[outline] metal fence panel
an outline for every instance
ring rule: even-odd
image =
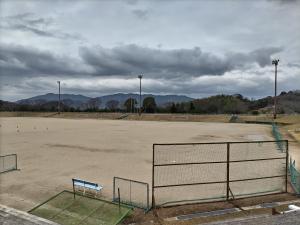
[[[17,168],[17,155],[15,154],[12,154],[8,155],[0,156],[0,173],[8,172],[9,171],[16,170]]]
[[[170,205],[194,202],[198,202],[228,199],[232,197],[237,198],[261,195],[265,194],[286,192],[287,186],[287,171],[288,141],[253,141],[249,142],[228,142],[206,143],[153,144],[153,153],[152,206]]]
[[[135,207],[144,209],[146,211],[150,209],[149,198],[149,184],[147,183],[142,182],[123,178],[118,177],[114,177],[113,182],[113,201],[118,201],[120,196],[120,200],[121,203]],[[118,194],[118,188],[119,190],[120,195],[119,197]]]

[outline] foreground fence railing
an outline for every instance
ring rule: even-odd
[[[113,182],[113,201],[116,202],[120,201],[123,204],[143,209],[147,211],[151,208],[149,202],[149,184],[147,183],[129,179],[118,177],[114,177]]]
[[[163,144],[153,144],[152,193],[152,206],[175,205],[197,202],[223,200],[286,192],[287,188],[288,154],[288,140],[281,140],[279,141],[262,141],[240,142],[193,143]],[[277,149],[281,147],[280,151]]]
[[[288,167],[289,175],[290,173],[291,184],[294,190],[297,194],[300,194],[300,172],[296,169],[295,160],[292,160],[291,156],[290,158]],[[274,122],[272,125],[272,133],[276,141],[278,141],[282,140],[282,136],[278,127]],[[277,142],[278,144],[278,149],[281,151],[283,151],[283,147],[281,144],[281,142]]]
[[[6,155],[0,156],[0,173],[9,172],[7,171],[17,170],[17,154],[8,154],[10,155]]]
[[[297,194],[300,194],[300,174],[298,170],[296,168],[295,164],[295,160],[292,160],[291,156],[290,158],[289,167],[289,171],[291,180],[291,184],[294,190]]]

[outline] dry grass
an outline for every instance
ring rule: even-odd
[[[287,130],[292,137],[300,143],[300,123],[295,123],[297,124],[289,125],[288,125],[284,127],[285,129],[286,130]]]
[[[169,121],[202,122],[229,122],[231,115],[227,114],[220,114],[216,115],[212,114],[203,114],[199,115],[193,114],[143,114],[140,116],[137,114],[128,114],[128,117],[125,118],[125,120],[134,120],[157,121]],[[66,118],[70,118],[75,119],[77,118],[82,119],[86,118],[95,119],[118,119],[123,113],[118,112],[114,113],[96,112],[65,112],[58,114],[55,112],[0,112],[0,117],[43,117]],[[243,114],[238,117],[243,121],[254,121],[273,122],[273,114],[265,114],[255,115]],[[279,114],[277,119],[275,120],[276,122],[288,125],[295,124],[300,124],[300,115],[289,115]]]
[[[128,117],[124,118],[127,120],[133,120],[156,121],[184,121],[189,122],[187,121],[194,122],[228,122],[230,118],[230,115],[203,115],[181,114],[143,114],[140,116],[137,114],[128,114]],[[66,118],[70,118],[75,119],[77,118],[82,119],[86,118],[95,119],[117,119],[124,113],[108,113],[100,112],[102,113],[96,112],[65,112],[58,114],[55,112],[0,112],[0,117],[43,117]]]

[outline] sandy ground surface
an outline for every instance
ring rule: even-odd
[[[28,210],[57,193],[65,189],[72,190],[71,179],[76,177],[96,182],[104,186],[103,197],[112,199],[112,181],[114,176],[119,176],[151,183],[152,155],[152,143],[233,141],[273,140],[270,125],[216,123],[184,122],[129,121],[85,119],[34,118],[2,117],[0,121],[1,127],[0,139],[1,155],[13,153],[18,153],[18,166],[21,170],[0,174],[0,203],[23,210]]]

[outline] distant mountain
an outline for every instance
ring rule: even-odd
[[[103,109],[106,107],[107,102],[112,101],[118,101],[118,108],[123,108],[125,101],[129,98],[134,98],[139,103],[139,94],[133,94],[116,93],[118,94],[109,95],[93,98],[81,95],[65,94],[61,94],[61,100],[64,105],[69,107],[78,108],[82,110],[92,107]],[[178,95],[156,95],[146,94],[142,96],[142,100],[147,97],[154,97],[156,102],[158,106],[163,106],[171,102],[179,103],[183,102],[187,102],[193,100],[192,98],[186,96]],[[15,103],[23,105],[43,105],[50,102],[58,101],[58,94],[48,93],[48,94],[36,96],[34,97],[17,101]]]
[[[50,93],[48,93],[48,94],[36,96],[31,98],[19,100],[14,103],[25,105],[42,105],[46,103],[58,101],[58,94]],[[70,107],[79,108],[77,107],[82,108],[84,107],[84,103],[88,102],[88,101],[92,98],[81,95],[67,94],[61,94],[61,102],[65,105]]]
[[[159,108],[157,112],[190,113],[205,113],[209,114],[236,113],[272,113],[274,98],[271,96],[255,100],[251,100],[239,94],[231,95],[217,95],[199,99],[193,99],[185,96],[177,95],[156,95],[144,94],[141,98],[151,97],[155,98],[156,103]],[[129,94],[117,93],[119,94],[108,95],[100,97],[92,98],[81,95],[63,94],[61,96],[61,107],[63,111],[86,110],[108,109],[112,108],[117,109],[124,109],[124,102],[129,98],[134,98],[139,103],[139,94]],[[16,102],[0,101],[0,111],[57,111],[58,96],[57,94],[49,93],[49,94],[37,96],[30,98],[20,100]],[[281,92],[278,96],[277,101],[278,105],[277,109],[279,113],[300,113],[300,90],[295,91]]]

